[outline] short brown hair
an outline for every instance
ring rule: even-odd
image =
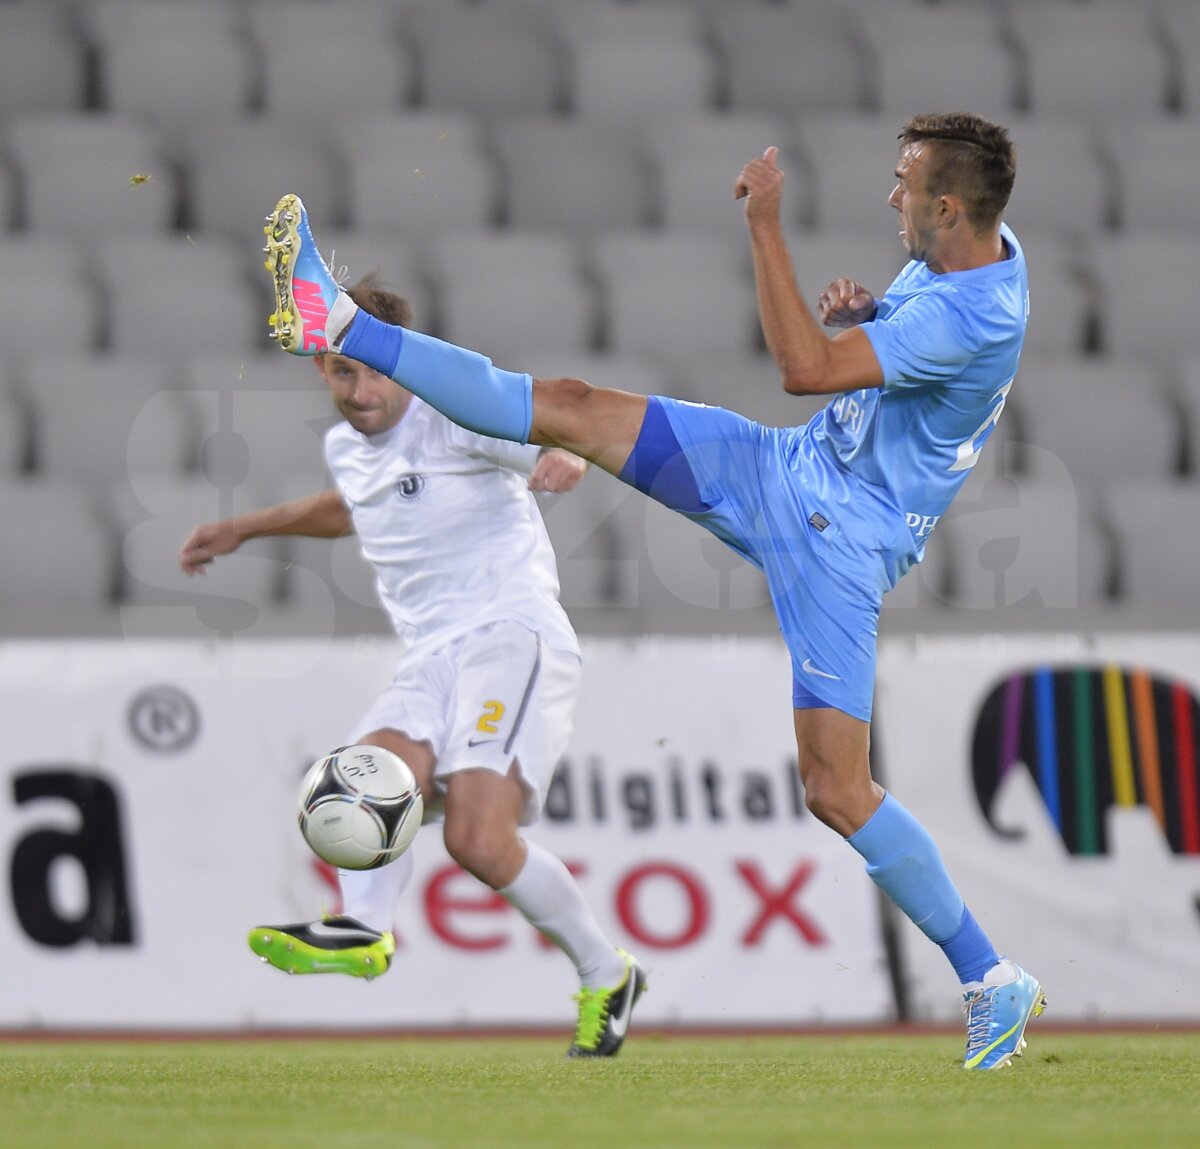
[[[376,271],[362,277],[346,289],[348,295],[362,310],[386,323],[407,328],[412,326],[413,312],[409,301],[385,285]]]
[[[899,134],[901,145],[927,141],[934,143],[933,161],[928,168],[928,190],[931,195],[955,194],[962,198],[969,220],[978,232],[995,226],[1008,202],[1015,178],[1016,158],[1014,146],[1005,128],[969,113],[919,114],[910,119]]]

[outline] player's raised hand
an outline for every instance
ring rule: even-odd
[[[743,167],[735,184],[734,193],[735,199],[746,199],[744,210],[747,219],[765,218],[778,214],[784,179],[783,172],[778,166],[778,147],[773,145],[767,148],[761,157],[751,161]]]
[[[190,575],[207,573],[206,568],[216,557],[230,553],[237,549],[242,540],[226,522],[215,522],[195,527],[181,548],[179,559],[182,570]]]
[[[872,293],[851,278],[842,277],[827,286],[818,299],[818,314],[823,324],[828,327],[849,328],[872,319],[877,312],[877,303]]]
[[[571,453],[558,448],[551,448],[541,451],[528,481],[529,489],[536,492],[560,493],[571,490],[579,483],[587,469],[586,461]]]

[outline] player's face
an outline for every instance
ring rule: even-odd
[[[356,430],[363,434],[374,435],[389,430],[397,424],[409,405],[411,394],[389,378],[358,361],[341,355],[328,353],[316,357],[317,367],[341,416]]]
[[[934,219],[935,201],[927,190],[930,156],[920,141],[903,146],[895,173],[897,183],[887,202],[900,213],[901,227],[900,236],[911,258],[928,262],[934,251],[935,232]]]

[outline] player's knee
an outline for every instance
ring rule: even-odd
[[[487,884],[493,885],[494,872],[498,859],[502,857],[508,836],[507,832],[480,820],[447,818],[444,830],[444,841],[448,854],[462,868]]]
[[[804,757],[802,772],[806,808],[817,820],[844,836],[849,836],[861,825],[864,803],[868,800],[857,771],[848,771],[843,764],[832,761],[811,750]],[[870,787],[869,774],[865,784]]]

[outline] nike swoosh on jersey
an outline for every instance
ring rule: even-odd
[[[802,664],[803,671],[808,674],[836,681],[841,681],[840,676],[821,670],[814,666],[810,658],[806,658]]]

